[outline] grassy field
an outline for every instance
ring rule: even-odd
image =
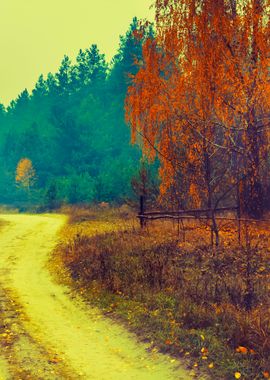
[[[177,357],[184,358],[192,373],[200,378],[202,371],[214,379],[261,379],[270,378],[270,339],[269,278],[270,274],[269,235],[267,224],[256,224],[243,227],[243,244],[240,248],[236,241],[234,225],[224,224],[221,231],[222,243],[217,250],[209,246],[209,227],[203,224],[186,223],[184,234],[177,235],[178,226],[168,222],[157,222],[150,225],[143,231],[138,228],[138,223],[128,208],[123,207],[117,210],[100,210],[74,209],[70,210],[70,223],[65,228],[62,234],[62,239],[54,255],[63,278],[90,303],[101,308],[105,314],[117,319],[124,323],[142,339],[152,342],[151,349],[171,353]]]

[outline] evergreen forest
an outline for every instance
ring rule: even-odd
[[[142,46],[145,39],[153,34],[151,27],[144,28],[142,36],[139,21],[134,18],[126,35],[120,37],[119,49],[111,62],[107,62],[105,55],[100,52],[97,45],[92,45],[88,49],[79,51],[74,64],[68,56],[64,56],[57,73],[49,73],[45,78],[41,73],[31,94],[26,88],[6,109],[2,104],[0,110],[0,153],[1,157],[0,174],[0,198],[2,204],[13,205],[36,204],[53,207],[57,207],[64,203],[74,204],[79,203],[112,202],[120,202],[132,197],[131,179],[138,172],[141,154],[139,147],[130,145],[130,130],[125,121],[124,103],[128,85],[138,70],[138,63],[142,58]],[[16,170],[19,162],[26,158],[32,163],[32,177],[28,187],[16,179]]]

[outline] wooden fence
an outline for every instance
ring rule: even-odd
[[[176,219],[176,220],[185,218],[203,219],[201,218],[211,219],[210,215],[214,214],[218,214],[230,211],[236,212],[236,218],[220,217],[215,217],[219,219],[232,220],[240,219],[239,207],[224,207],[212,209],[192,209],[173,211],[145,211],[145,204],[144,197],[140,196],[140,208],[139,212],[138,217],[140,221],[141,227],[144,227],[147,220],[168,219]]]
[[[183,220],[206,220],[212,221],[211,230],[211,242],[213,245],[213,221],[230,221],[235,223],[237,229],[238,239],[239,244],[241,244],[241,232],[243,224],[246,230],[248,225],[256,223],[266,223],[270,226],[270,219],[261,219],[259,220],[247,218],[242,217],[240,206],[223,207],[212,209],[192,209],[173,211],[146,211],[145,206],[145,200],[142,195],[140,198],[140,207],[139,212],[137,216],[139,218],[141,227],[144,228],[148,221],[161,220],[172,220],[181,221],[183,226]],[[232,212],[233,216],[230,215],[226,216],[226,212]],[[178,225],[178,233],[180,233],[179,230],[179,222]]]
[[[239,244],[241,241],[241,222],[254,222],[254,220],[241,218],[241,211],[239,206],[223,207],[212,209],[192,209],[173,211],[146,211],[145,206],[145,200],[142,195],[140,198],[140,207],[138,215],[140,222],[141,228],[145,227],[148,221],[160,220],[165,219],[180,221],[191,219],[204,220],[211,220],[215,219],[215,221],[221,220],[228,221],[232,221],[236,223],[238,232],[238,236]],[[235,217],[223,215],[227,212],[233,212]],[[211,230],[211,242],[213,242],[213,230]]]

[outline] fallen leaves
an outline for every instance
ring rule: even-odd
[[[49,358],[48,363],[53,364],[57,364],[62,361],[60,360],[62,359],[55,357],[54,357],[50,359]]]
[[[245,355],[249,354],[251,355],[255,355],[256,353],[254,349],[250,349],[246,347],[242,346],[239,346],[234,350],[238,353]]]
[[[205,347],[204,346],[201,350],[202,355],[201,359],[203,360],[207,360],[208,358],[208,349]]]
[[[208,349],[204,347],[201,349],[201,353],[206,354],[208,354]]]
[[[236,349],[236,352],[246,355],[248,353],[248,349],[246,347],[242,346],[238,346]]]

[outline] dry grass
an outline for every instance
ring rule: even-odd
[[[7,223],[6,221],[1,219],[1,216],[0,219],[0,232],[1,230]]]
[[[4,205],[0,205],[0,214],[14,214],[19,212],[19,209],[12,206]]]
[[[151,341],[162,350],[170,351],[177,356],[191,357],[190,362],[194,372],[203,367],[215,379],[232,379],[236,371],[241,372],[243,379],[263,379],[270,371],[270,299],[269,295],[270,261],[268,224],[262,223],[242,227],[243,246],[239,247],[235,233],[236,229],[232,223],[223,225],[221,233],[222,241],[220,248],[213,250],[209,245],[210,229],[205,223],[198,224],[193,221],[185,222],[185,230],[178,235],[178,225],[170,222],[157,222],[149,224],[145,230],[140,230],[133,214],[127,208],[124,215],[118,210],[92,210],[72,210],[70,222],[63,234],[63,240],[57,251],[69,272],[74,285],[91,302],[103,308],[105,312],[123,320],[134,330]]]
[[[74,225],[80,223],[97,220],[100,221],[107,221],[111,223],[124,225],[126,220],[129,227],[131,222],[135,225],[136,219],[136,213],[132,209],[125,205],[118,208],[111,208],[106,204],[98,206],[88,206],[80,207],[67,205],[62,207],[58,212],[69,216],[69,222]]]

